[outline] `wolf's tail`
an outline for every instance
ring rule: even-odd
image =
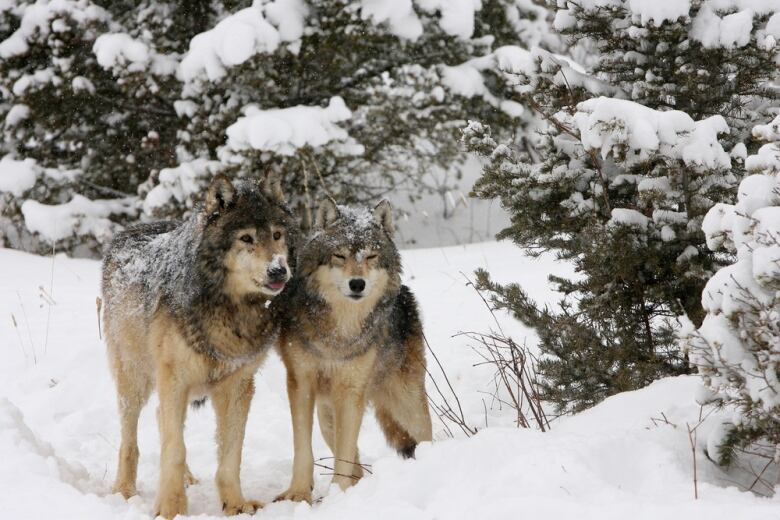
[[[394,418],[390,410],[384,407],[376,407],[376,416],[380,426],[389,444],[404,458],[414,458],[416,448],[419,441],[415,439],[409,431],[401,425],[401,423]]]

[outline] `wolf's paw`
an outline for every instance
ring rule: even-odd
[[[333,477],[331,484],[337,485],[342,491],[346,491],[350,487],[355,485],[359,479],[355,477],[351,476],[346,476],[338,475]]]
[[[196,478],[194,476],[190,470],[189,467],[186,467],[184,477],[184,482],[185,486],[190,486],[195,485],[199,483],[199,480]]]
[[[302,491],[290,489],[282,493],[275,498],[274,502],[285,501],[290,500],[288,501],[300,502],[304,501],[310,504],[312,503],[312,494],[310,490]]]
[[[168,494],[159,498],[155,507],[156,515],[171,520],[177,515],[185,515],[187,512],[187,502],[186,495],[183,489],[181,491]]]
[[[253,514],[264,507],[264,503],[260,501],[248,500],[243,500],[242,502],[230,503],[223,502],[223,511],[226,516],[230,516],[240,514],[242,513]]]
[[[122,482],[116,482],[112,487],[112,493],[120,493],[126,500],[137,494],[136,487],[134,483]]]

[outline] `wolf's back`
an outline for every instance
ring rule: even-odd
[[[159,221],[158,222],[137,224],[129,227],[114,238],[105,255],[102,268],[102,293],[106,303],[130,291],[144,293],[145,299],[156,295],[148,294],[159,288],[159,283],[150,283],[156,272],[165,269],[166,262],[170,262],[170,242],[179,237],[163,235],[175,235],[174,231],[182,229],[182,221]]]

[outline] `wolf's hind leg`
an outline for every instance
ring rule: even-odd
[[[264,506],[262,502],[245,499],[241,491],[240,478],[240,469],[247,417],[254,392],[253,371],[247,374],[243,370],[221,382],[212,390],[212,399],[217,421],[218,465],[216,480],[225,515],[233,515],[244,513],[253,513]]]
[[[335,464],[335,455],[336,451],[335,447],[334,414],[333,408],[331,404],[328,400],[318,400],[317,405],[318,421],[325,441],[334,456],[334,466]],[[359,449],[353,467],[352,475],[357,479],[363,478],[364,472],[359,460]]]
[[[118,466],[116,479],[111,491],[121,493],[126,499],[136,494],[136,483],[139,452],[137,442],[138,419],[141,411],[148,399],[152,389],[152,380],[143,370],[135,370],[118,359],[114,359],[114,375],[116,381],[121,428],[121,443],[119,451]]]

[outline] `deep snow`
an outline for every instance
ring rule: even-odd
[[[470,423],[488,427],[472,438],[447,439],[441,424],[434,421],[435,443],[419,447],[416,461],[401,461],[385,444],[373,419],[366,421],[360,440],[361,451],[374,472],[345,494],[328,488],[327,469],[317,475],[315,496],[326,496],[316,505],[272,503],[257,515],[261,518],[519,518],[612,518],[759,519],[780,517],[780,499],[765,499],[726,486],[729,478],[699,456],[699,501],[693,499],[691,454],[685,423],[695,423],[700,410],[693,400],[700,383],[693,377],[662,380],[643,390],[616,396],[578,416],[556,420],[550,433],[514,429],[509,410],[483,409],[484,391],[490,391],[490,368],[471,366],[479,360],[467,339],[450,337],[460,331],[487,331],[494,322],[465,280],[476,267],[487,267],[498,281],[518,280],[538,301],[554,302],[546,279],[547,273],[570,274],[570,268],[547,257],[531,260],[510,244],[487,244],[404,251],[405,279],[421,302],[427,337],[450,375]],[[0,350],[0,519],[145,519],[151,516],[157,484],[159,449],[153,399],[142,414],[140,428],[139,496],[126,502],[118,495],[109,495],[119,440],[114,391],[98,329],[95,300],[98,295],[99,264],[95,261],[38,257],[10,250],[0,250]],[[269,501],[289,483],[292,454],[291,429],[284,387],[283,367],[274,354],[256,378],[258,390],[250,413],[242,472],[246,497]],[[216,465],[213,414],[208,406],[189,413],[185,436],[189,463],[200,483],[188,488],[190,514],[201,518],[222,517],[213,478]],[[506,318],[503,325],[517,340],[533,344],[533,334]],[[315,430],[315,458],[331,455]],[[663,413],[674,426],[652,421]]]

